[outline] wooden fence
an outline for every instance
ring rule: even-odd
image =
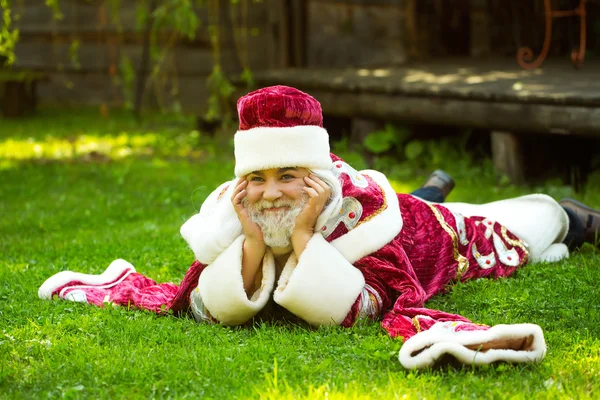
[[[236,3],[229,0],[219,0],[220,62],[225,72],[234,77],[246,66],[258,73],[271,68],[301,67],[316,68],[369,68],[401,66],[411,61],[454,56],[466,57],[515,56],[518,45],[541,45],[543,33],[543,5],[538,1],[503,0],[241,0]],[[131,99],[135,85],[131,71],[139,71],[144,30],[136,28],[136,1],[120,0],[119,22],[115,23],[106,0],[59,0],[62,19],[53,19],[52,10],[41,0],[14,0],[13,8],[20,17],[16,23],[21,35],[16,49],[17,59],[16,67],[47,73],[51,79],[38,86],[40,102],[59,104],[93,104],[120,105]],[[145,105],[171,107],[179,103],[184,111],[199,114],[205,109],[208,96],[206,80],[216,62],[209,35],[209,14],[206,6],[196,10],[201,22],[193,40],[179,38],[169,45],[174,36],[168,31],[161,31],[159,45],[170,49],[162,63],[162,73],[150,81],[146,92]],[[559,25],[554,33],[558,41],[553,43],[553,51],[563,54],[570,40],[560,40],[573,32]],[[589,15],[599,15],[600,0],[593,0],[589,10]],[[243,20],[242,3],[247,5],[248,15]],[[597,48],[596,40],[592,35],[587,42]],[[553,0],[554,5],[563,0]]]
[[[14,67],[48,73],[50,80],[38,86],[38,95],[41,102],[51,102],[55,104],[93,104],[120,105],[133,95],[135,84],[135,74],[139,71],[143,44],[143,29],[136,28],[136,1],[121,1],[118,24],[110,16],[111,11],[104,1],[60,0],[62,18],[58,20],[53,17],[51,9],[40,0],[19,0],[13,9],[21,16],[15,25],[20,31],[20,38],[16,48],[17,61]],[[161,60],[161,73],[150,79],[146,91],[146,104],[170,107],[179,102],[185,111],[197,113],[205,108],[208,95],[206,81],[213,68],[215,60],[208,29],[209,17],[206,6],[196,9],[201,21],[194,39],[179,38],[171,32],[161,30],[159,38],[159,49],[169,49]],[[241,11],[228,1],[221,1],[222,6],[219,12],[220,50],[220,62],[225,72],[232,74],[239,73],[245,61],[253,69],[265,69],[270,59],[264,54],[275,53],[274,44],[268,41],[270,37],[268,4],[264,2],[251,2],[248,8],[248,33],[247,38],[240,34],[241,24],[236,24]],[[247,40],[248,59],[244,61],[240,46],[244,46]]]

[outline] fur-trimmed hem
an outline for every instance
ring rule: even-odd
[[[471,330],[455,331],[451,322],[438,322],[428,330],[419,333],[408,339],[401,349],[399,355],[399,361],[406,369],[417,369],[432,366],[445,355],[453,356],[459,362],[470,365],[484,365],[499,361],[514,363],[539,362],[544,358],[546,351],[546,346],[542,330],[538,325],[532,324],[497,325],[485,330]]]
[[[114,282],[126,272],[132,273],[136,271],[132,264],[122,259],[116,259],[109,265],[103,273],[95,275],[93,274],[86,274],[69,271],[62,271],[50,277],[42,284],[38,290],[38,298],[47,300],[52,298],[52,294],[59,288],[71,282],[81,282],[82,285],[97,286],[107,285]]]

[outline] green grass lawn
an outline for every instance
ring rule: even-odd
[[[198,324],[190,319],[115,308],[100,308],[62,301],[42,301],[37,298],[37,289],[48,276],[65,269],[100,274],[115,257],[129,260],[138,271],[158,281],[179,283],[194,257],[179,234],[180,225],[196,211],[204,198],[221,182],[232,177],[233,163],[228,144],[211,144],[189,128],[189,121],[155,116],[139,127],[123,114],[105,120],[89,112],[46,112],[25,121],[0,121],[0,398],[29,398],[300,398],[321,399],[360,398],[594,398],[600,391],[600,252],[589,246],[562,263],[527,266],[510,278],[496,281],[481,280],[455,286],[450,292],[429,302],[427,306],[462,315],[482,324],[534,322],[543,328],[549,351],[542,363],[535,365],[494,365],[474,369],[468,366],[411,372],[404,370],[397,358],[402,341],[390,338],[376,322],[351,328],[310,328],[282,323],[260,323],[248,328],[231,328]],[[488,162],[468,167],[448,161],[444,166],[458,181],[450,200],[481,202],[541,190],[555,196],[572,195],[600,208],[600,186],[589,185],[583,193],[573,194],[569,188],[554,183],[535,188],[495,187]],[[398,190],[414,190],[426,176],[426,171],[395,177]]]

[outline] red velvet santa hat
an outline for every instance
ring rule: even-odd
[[[239,119],[239,129],[234,137],[236,166],[235,173],[238,178],[251,172],[270,168],[301,167],[312,169],[329,169],[332,165],[330,154],[329,140],[327,132],[323,127],[322,109],[320,104],[315,98],[295,88],[284,86],[271,86],[254,91],[240,98],[237,103]]]

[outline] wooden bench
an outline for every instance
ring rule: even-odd
[[[2,99],[0,103],[1,110],[4,117],[19,117],[27,113],[31,113],[35,111],[37,103],[37,95],[36,90],[37,82],[49,79],[46,73],[23,70],[0,69],[0,94]]]
[[[491,130],[492,154],[497,171],[516,183],[523,183],[523,153],[519,142],[523,134],[534,133],[569,135],[600,136],[600,66],[590,61],[582,70],[576,70],[568,65],[547,60],[543,67],[532,71],[524,71],[512,60],[492,60],[480,63],[470,60],[445,60],[396,68],[364,69],[284,69],[256,72],[254,79],[259,86],[282,84],[296,87],[309,93],[319,100],[325,114],[347,118],[385,120]]]

